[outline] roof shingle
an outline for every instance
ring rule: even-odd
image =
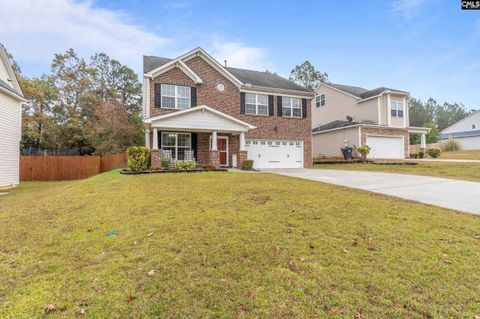
[[[306,92],[310,92],[312,91],[278,75],[269,72],[265,72],[231,67],[225,67],[226,70],[239,80],[245,84],[250,84],[253,86],[299,91]],[[143,69],[144,73],[147,73],[162,66],[163,65],[173,60],[172,59],[153,56],[143,56]]]

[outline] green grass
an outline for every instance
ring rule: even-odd
[[[349,170],[366,171],[370,171],[407,174],[431,176],[471,181],[480,182],[480,163],[464,163],[442,162],[420,162],[416,165],[391,165],[369,164],[360,163],[348,164],[323,164],[315,165],[314,168],[329,169]]]
[[[168,174],[124,176],[115,171],[81,181],[24,183],[8,195],[0,197],[0,318],[283,318],[404,318],[473,317],[480,314],[480,221],[479,217],[350,189],[304,180],[265,174],[226,173]],[[55,305],[55,310],[44,315],[44,307],[49,304]],[[118,233],[114,238],[106,235],[112,228]],[[80,315],[81,308],[86,309],[86,316]]]
[[[440,159],[459,159],[476,160],[480,160],[480,150],[464,150],[466,151],[462,151],[442,152]]]

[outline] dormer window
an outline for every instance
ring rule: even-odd
[[[394,117],[404,117],[404,107],[403,102],[396,101],[392,101],[391,104],[391,116]]]
[[[472,129],[476,129],[476,125],[474,124],[472,124]]]

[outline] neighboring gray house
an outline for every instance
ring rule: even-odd
[[[0,151],[0,188],[11,187],[19,184],[19,167],[20,151],[21,129],[21,108],[22,104],[25,100],[15,75],[8,59],[5,48],[0,43]]]
[[[451,138],[455,139],[459,143],[461,150],[473,150],[480,149],[480,111],[478,111],[461,120],[441,131],[441,141],[445,141]]]

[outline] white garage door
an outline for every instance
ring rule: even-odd
[[[303,168],[303,141],[279,140],[246,140],[247,157],[254,161],[254,168]]]
[[[404,159],[404,142],[403,137],[395,137],[373,136],[367,136],[366,140],[366,144],[371,147],[371,150],[367,157],[373,159]]]

